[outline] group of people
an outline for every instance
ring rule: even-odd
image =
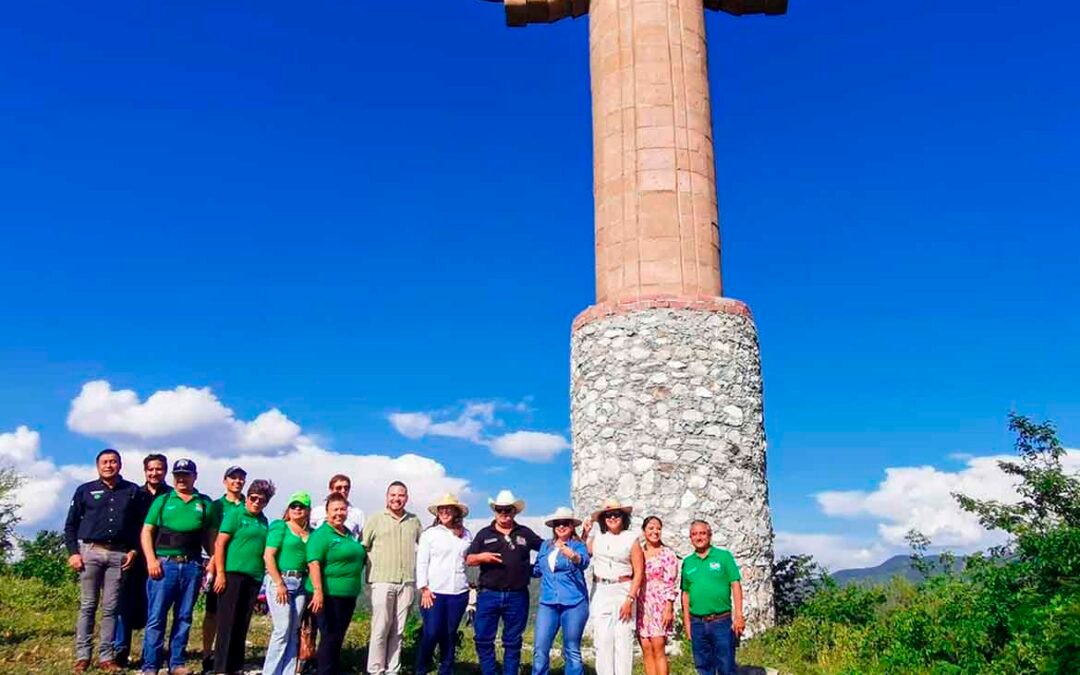
[[[167,666],[169,675],[191,675],[184,658],[200,588],[206,588],[206,613],[203,623],[203,672],[229,675],[242,672],[249,625],[260,589],[264,589],[273,626],[262,671],[266,675],[298,673],[302,620],[313,616],[319,632],[314,658],[319,675],[337,675],[345,636],[365,583],[370,585],[372,609],[367,671],[374,675],[400,673],[402,640],[409,611],[418,599],[422,627],[416,651],[416,673],[452,674],[461,620],[472,606],[476,649],[483,675],[517,675],[528,616],[530,580],[540,579],[532,673],[546,675],[554,638],[561,632],[566,675],[583,674],[581,639],[591,617],[598,675],[631,675],[635,636],[640,645],[647,675],[668,675],[666,647],[680,609],[699,675],[734,674],[735,637],[745,628],[739,570],[730,552],[713,546],[710,524],[694,520],[689,531],[694,553],[682,560],[662,542],[663,523],[653,515],[644,519],[641,534],[630,530],[632,507],[609,499],[585,520],[561,506],[545,523],[551,535],[543,538],[517,520],[526,505],[506,489],[488,501],[494,520],[474,534],[464,525],[470,508],[450,494],[427,507],[434,519],[427,528],[407,507],[408,487],[396,480],[386,488],[386,508],[369,519],[348,501],[352,481],[340,474],[329,479],[329,496],[318,506],[305,491],[290,494],[282,518],[272,521],[263,513],[276,492],[271,480],[248,480],[242,467],[228,467],[223,477],[224,495],[215,501],[196,490],[197,468],[191,459],[179,459],[172,465],[172,486],[165,483],[167,459],[155,453],[142,460],[146,481],[141,486],[122,479],[120,453],[107,448],[96,456],[98,479],[77,487],[64,528],[70,565],[79,572],[81,599],[76,631],[76,673],[90,669],[96,610],[102,606],[97,668],[114,673],[129,665],[132,631],[143,628],[141,673],[149,675]],[[503,664],[500,670],[494,644],[502,623]]]

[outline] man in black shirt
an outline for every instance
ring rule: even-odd
[[[127,667],[133,631],[144,628],[147,620],[147,598],[146,585],[148,577],[146,563],[140,552],[138,559],[125,573],[121,588],[120,604],[118,610],[114,640],[115,661],[121,667]],[[143,460],[145,484],[137,490],[134,519],[141,526],[153,501],[157,496],[171,491],[172,487],[165,483],[168,463],[166,457],[161,454],[149,454]]]
[[[532,568],[532,552],[540,550],[542,539],[529,528],[516,522],[514,518],[524,510],[524,500],[516,499],[511,491],[504,490],[488,502],[495,514],[494,522],[478,531],[467,552],[466,565],[480,567],[476,613],[474,619],[475,642],[482,675],[498,675],[499,671],[494,644],[499,621],[503,621],[504,675],[516,675],[519,669],[522,635],[527,624],[529,605],[529,586]]]
[[[96,463],[99,478],[77,488],[69,508],[65,525],[65,544],[70,555],[68,563],[80,576],[80,605],[76,629],[76,662],[73,670],[79,674],[88,670],[92,652],[94,619],[100,595],[102,610],[99,644],[99,668],[107,673],[120,671],[114,660],[114,645],[115,619],[123,574],[133,563],[137,548],[137,524],[135,520],[138,487],[120,476],[121,458],[116,450],[106,449],[97,454]]]

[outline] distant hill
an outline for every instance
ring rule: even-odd
[[[897,575],[912,581],[918,581],[922,579],[922,574],[912,567],[910,557],[906,555],[895,555],[876,567],[850,569],[838,571],[831,575],[834,581],[841,585],[856,583],[868,585],[882,584],[887,582]],[[939,566],[939,556],[931,555],[926,557],[927,562],[933,565],[935,569]],[[962,558],[957,558],[957,568],[962,567],[963,563]]]

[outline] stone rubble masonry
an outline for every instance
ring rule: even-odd
[[[756,327],[742,303],[717,298],[712,310],[664,306],[665,300],[652,300],[654,306],[583,314],[576,323],[571,346],[571,406],[573,449],[572,499],[577,513],[591,513],[603,499],[614,496],[635,506],[633,526],[638,528],[645,515],[658,515],[665,524],[665,541],[683,555],[689,554],[688,524],[698,517],[712,524],[715,544],[732,551],[742,571],[748,631],[754,634],[773,624],[774,612],[772,592],[773,537],[767,491],[761,370]]]

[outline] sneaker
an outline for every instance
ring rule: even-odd
[[[90,663],[89,659],[80,659],[75,662],[73,669],[73,673],[85,673],[89,669]]]

